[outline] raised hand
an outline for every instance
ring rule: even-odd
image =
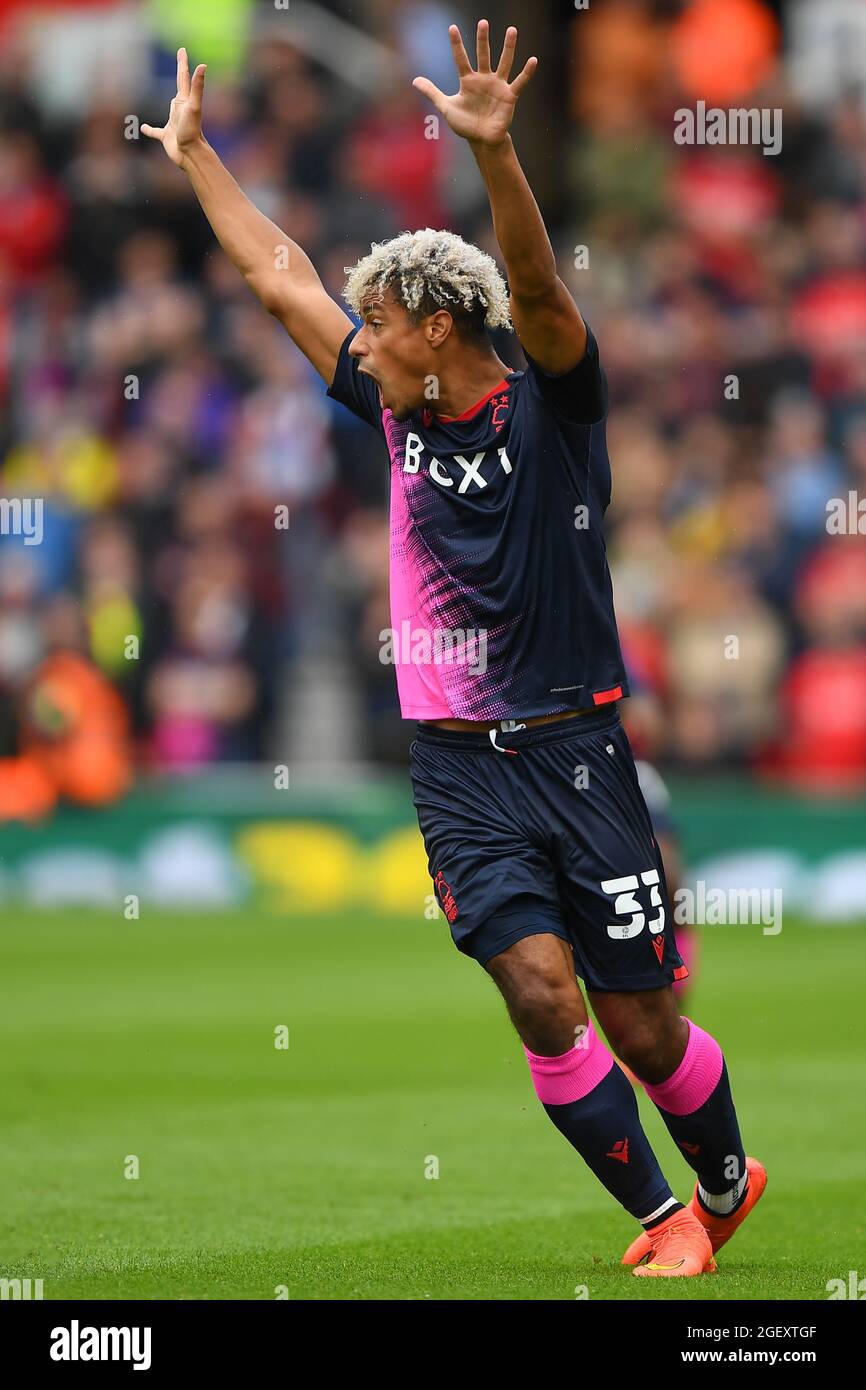
[[[168,122],[163,128],[156,128],[144,123],[140,128],[144,135],[160,141],[169,157],[178,166],[183,167],[186,155],[201,139],[201,117],[206,65],[197,65],[191,79],[186,48],[179,48],[177,55],[177,93],[170,106]]]
[[[477,27],[477,70],[472,70],[458,27],[452,24],[448,29],[459,80],[459,91],[453,96],[446,96],[428,79],[416,76],[412,85],[431,101],[455,133],[473,143],[494,146],[502,143],[506,138],[518,97],[531,78],[537,66],[537,58],[531,56],[513,82],[508,82],[517,43],[517,30],[513,27],[508,28],[499,62],[495,71],[491,69],[488,21],[480,20]]]

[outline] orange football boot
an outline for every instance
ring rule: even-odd
[[[709,1237],[701,1224],[687,1208],[682,1208],[652,1230],[651,1259],[645,1264],[635,1265],[633,1275],[647,1277],[668,1277],[691,1276],[714,1272],[716,1268]]]
[[[748,1180],[746,1196],[737,1211],[729,1217],[720,1216],[705,1210],[698,1201],[698,1188],[697,1184],[687,1209],[697,1218],[709,1237],[714,1255],[731,1238],[763,1194],[767,1181],[767,1171],[757,1159],[746,1157]],[[652,1233],[642,1232],[627,1249],[622,1260],[622,1264],[635,1265],[653,1252],[656,1233],[663,1228],[658,1226]]]

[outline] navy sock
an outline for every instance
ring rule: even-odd
[[[536,1090],[548,1116],[606,1188],[626,1210],[649,1229],[680,1209],[643,1131],[632,1085],[589,1026],[587,1047],[578,1046],[557,1058],[540,1057],[526,1050]]]
[[[702,1206],[718,1215],[731,1214],[743,1200],[747,1183],[745,1156],[725,1062],[718,1044],[708,1033],[689,1021],[690,1037],[683,1060],[670,1079],[656,1086],[646,1085],[646,1091],[657,1107],[668,1130],[686,1160],[698,1176]]]

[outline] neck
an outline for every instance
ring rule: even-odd
[[[438,397],[429,404],[435,415],[454,417],[461,415],[496,387],[511,370],[493,351],[476,354],[465,354],[440,377]]]

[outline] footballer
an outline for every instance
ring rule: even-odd
[[[484,967],[496,983],[523,1044],[535,1092],[554,1125],[641,1229],[623,1258],[641,1278],[696,1276],[715,1270],[715,1258],[763,1193],[766,1171],[744,1153],[723,1052],[714,1037],[679,1013],[672,986],[688,973],[677,950],[663,865],[618,709],[627,692],[602,529],[612,481],[605,439],[607,387],[596,341],[557,272],[551,241],[508,134],[518,99],[537,68],[533,57],[511,78],[518,33],[510,27],[494,67],[487,20],[479,21],[473,68],[456,25],[449,30],[460,89],[451,97],[420,76],[413,85],[470,146],[486,189],[508,284],[490,257],[451,232],[421,229],[380,244],[349,270],[344,295],[360,326],[329,296],[305,252],[248,200],[201,133],[205,66],[190,74],[185,49],[178,53],[177,90],[165,128],[141,127],[185,171],[222,248],[325,381],[329,394],[382,434],[390,454],[390,541],[392,632],[412,634],[395,663],[402,715],[418,724],[410,755],[414,800],[435,889],[457,947]],[[638,1077],[698,1180],[688,1206],[677,1201],[642,1128],[635,1094],[615,1056]],[[511,327],[526,357],[526,371],[512,371],[497,357],[489,333]],[[484,661],[467,659],[467,632],[484,634]],[[602,1033],[595,1031],[577,977],[581,979]],[[276,247],[288,247],[288,269],[277,264]]]

